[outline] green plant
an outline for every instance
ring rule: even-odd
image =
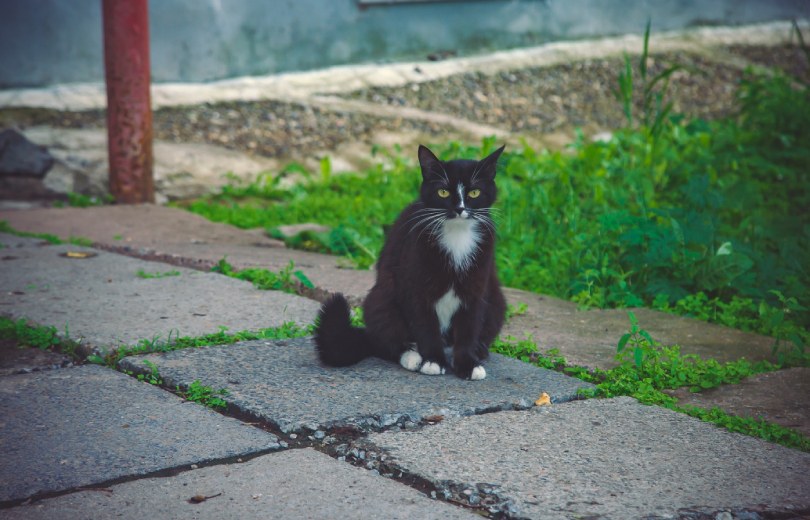
[[[642,126],[650,131],[653,136],[657,136],[661,132],[674,105],[672,101],[663,106],[663,101],[669,86],[670,77],[674,72],[685,68],[680,65],[672,65],[652,78],[648,78],[648,48],[651,24],[651,20],[648,20],[645,31],[643,45],[643,50],[639,60],[639,74],[641,82],[641,92]],[[625,54],[625,69],[619,73],[618,88],[614,93],[618,100],[623,104],[628,125],[633,125],[633,106],[635,102],[634,96],[633,73],[630,57]],[[660,92],[655,90],[655,86],[663,82]]]
[[[250,268],[239,271],[233,271],[232,266],[226,262],[226,254],[212,270],[228,276],[243,280],[252,282],[257,288],[265,290],[279,290],[291,293],[296,293],[296,286],[291,277],[295,277],[304,287],[311,288],[315,288],[312,283],[301,270],[293,271],[294,267],[293,261],[291,259],[288,265],[277,273],[274,273],[262,268]]]
[[[135,374],[131,371],[124,370],[123,372],[131,376],[135,376],[138,380],[150,384],[154,385],[159,386],[163,384],[163,382],[158,371],[158,366],[154,364],[147,360],[143,360],[144,364],[151,370],[145,373]]]
[[[799,431],[747,417],[732,416],[716,408],[707,411],[699,408],[678,406],[676,399],[661,391],[691,385],[690,390],[695,391],[724,384],[735,384],[745,377],[781,368],[766,362],[752,364],[743,359],[733,363],[720,364],[714,360],[702,360],[697,355],[681,355],[677,346],[670,348],[662,347],[644,330],[640,328],[634,314],[629,312],[631,327],[618,341],[616,360],[620,361],[620,366],[606,371],[597,369],[589,371],[581,367],[568,366],[556,349],[541,355],[530,336],[523,340],[518,340],[512,337],[500,338],[492,345],[491,350],[545,368],[564,372],[572,376],[596,385],[596,389],[580,392],[584,398],[627,396],[634,397],[644,404],[663,406],[716,424],[733,431],[758,437],[804,451],[810,451],[810,440]]]
[[[179,276],[180,272],[176,270],[172,270],[164,273],[157,272],[153,275],[145,272],[142,270],[140,270],[135,273],[140,277],[145,279],[149,279],[162,278],[172,276]]]
[[[75,341],[70,339],[68,324],[66,324],[64,337],[60,337],[55,327],[44,327],[36,325],[30,325],[24,318],[14,321],[8,318],[0,317],[0,338],[15,340],[20,348],[29,347],[33,348],[46,349],[50,348],[75,358],[75,351],[81,341]]]
[[[8,222],[8,221],[4,220],[0,222],[0,233],[6,233],[13,234],[17,236],[41,239],[55,245],[58,245],[68,243],[81,246],[88,247],[92,246],[93,242],[92,240],[86,238],[70,236],[67,240],[63,240],[54,235],[43,233],[35,233],[19,231],[11,227]]]
[[[199,379],[188,385],[187,390],[182,390],[180,385],[176,385],[176,394],[188,401],[192,401],[214,409],[227,409],[227,403],[217,395],[229,395],[230,393],[226,389],[222,389],[215,391],[209,386],[203,386]]]
[[[113,369],[117,367],[118,361],[128,356],[156,352],[167,352],[187,348],[193,348],[206,346],[231,344],[240,341],[247,341],[259,339],[285,339],[301,337],[312,333],[312,327],[308,325],[300,326],[293,322],[285,322],[280,327],[264,328],[254,331],[242,331],[228,336],[228,327],[220,326],[219,332],[196,337],[180,337],[178,331],[170,330],[164,341],[162,335],[158,335],[148,340],[141,340],[135,346],[119,345],[113,348],[101,347],[104,352],[104,356],[91,355],[87,357],[87,361],[96,364],[101,364]]]
[[[93,195],[85,195],[72,192],[67,193],[69,207],[80,207],[82,208],[94,206],[100,206],[109,204],[115,202],[115,198],[111,194],[107,193],[100,197]],[[61,201],[55,201],[52,206],[59,208],[63,208],[65,204]]]
[[[517,307],[507,304],[505,319],[505,322],[508,324],[515,315],[521,315],[525,314],[528,309],[528,305],[518,302]]]

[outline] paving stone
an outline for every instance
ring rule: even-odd
[[[663,392],[679,399],[679,404],[709,409],[715,406],[733,415],[748,416],[789,428],[798,429],[810,438],[810,368],[802,367],[793,368],[760,374],[743,380],[737,385],[723,385],[692,394],[687,386]]]
[[[631,519],[671,517],[694,510],[715,512],[747,509],[802,509],[810,506],[810,454],[735,433],[664,408],[642,405],[628,397],[605,400],[589,400],[479,416],[447,419],[434,426],[415,432],[393,430],[369,435],[365,442],[387,453],[389,464],[449,490],[469,489],[519,518],[550,520],[577,518]]]
[[[487,377],[482,381],[464,381],[452,375],[428,376],[408,371],[393,363],[371,357],[352,367],[339,368],[325,367],[316,359],[312,338],[306,337],[290,340],[241,342],[227,346],[180,350],[168,353],[125,358],[120,365],[129,371],[145,370],[144,360],[156,364],[162,377],[170,386],[188,384],[198,379],[206,386],[228,389],[232,394],[224,398],[239,410],[267,421],[285,432],[323,429],[345,425],[370,428],[379,428],[410,420],[415,422],[434,415],[454,416],[528,407],[545,391],[555,403],[575,398],[578,389],[593,387],[579,380],[496,354],[486,363]]]
[[[630,326],[627,309],[592,310],[578,313],[576,303],[547,296],[508,288],[505,292],[509,304],[516,305],[519,301],[529,306],[525,314],[515,316],[502,332],[502,336],[510,335],[523,339],[525,333],[531,334],[541,352],[557,348],[569,364],[593,368],[610,369],[618,364],[614,359],[618,341]],[[743,357],[752,362],[764,360],[777,361],[772,354],[773,339],[760,335],[648,309],[629,309],[637,316],[640,326],[664,346],[680,345],[682,354],[698,354],[704,359],[715,359],[720,362],[735,361]]]
[[[311,449],[302,449],[258,457],[246,463],[213,466],[190,471],[168,478],[146,479],[109,487],[111,492],[83,491],[4,511],[3,517],[10,519],[34,519],[57,518],[63,519],[110,518],[134,519],[153,518],[257,518],[290,519],[296,518],[329,519],[345,518],[360,519],[376,519],[380,518],[410,520],[473,519],[480,517],[464,509],[431,499],[413,489],[359,468],[339,462]],[[196,504],[189,501],[194,495],[217,496]]]
[[[205,273],[183,268],[174,268],[181,275],[152,279],[142,279],[135,272],[164,273],[172,270],[168,266],[72,245],[13,247],[13,260],[2,261],[3,268],[0,272],[0,313],[15,319],[22,317],[63,331],[67,324],[72,339],[83,338],[84,343],[99,346],[133,345],[142,340],[150,340],[159,335],[166,339],[169,333],[196,336],[220,331],[219,325],[234,331],[278,326],[289,319],[300,324],[313,323],[319,307],[318,303],[306,298],[277,291],[258,290],[250,283],[214,273]],[[90,258],[69,258],[61,256],[69,251],[98,254]],[[25,243],[10,235],[0,234],[0,243]]]
[[[162,470],[275,450],[280,447],[275,436],[221,415],[196,403],[188,403],[166,391],[117,372],[93,365],[0,378],[0,493],[0,503],[107,482],[124,477],[142,476]]]

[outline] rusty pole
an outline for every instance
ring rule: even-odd
[[[154,202],[153,162],[152,139],[153,134],[150,98],[150,77],[148,0],[102,0],[105,66],[106,77],[109,166],[109,188],[118,203],[131,203]]]

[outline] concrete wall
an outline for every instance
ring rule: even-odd
[[[151,0],[150,9],[152,70],[154,82],[199,81],[317,68],[331,65],[379,60],[422,59],[431,51],[451,49],[462,55],[559,40],[642,32],[648,16],[653,18],[653,30],[677,29],[697,25],[734,25],[810,16],[810,0],[490,0],[361,6],[354,0]],[[101,0],[0,0],[0,88],[36,87],[60,83],[98,81],[103,80],[103,52],[101,38]]]

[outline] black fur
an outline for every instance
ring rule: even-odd
[[[316,348],[322,363],[333,366],[349,366],[370,355],[395,361],[415,343],[424,362],[433,362],[449,369],[444,352],[445,345],[453,344],[453,369],[458,376],[466,379],[489,355],[488,348],[500,332],[504,319],[506,306],[494,264],[495,228],[489,213],[497,195],[495,181],[497,161],[503,147],[481,161],[459,160],[443,162],[425,147],[420,146],[419,155],[423,179],[418,200],[404,209],[390,230],[377,264],[377,280],[364,302],[365,330],[350,326],[349,306],[341,294],[324,303],[315,335]],[[445,221],[462,217],[465,210],[479,232],[479,240],[466,268],[458,268],[440,242],[440,234]],[[461,303],[450,321],[449,328],[442,335],[435,305],[452,287]],[[440,197],[439,189],[451,192],[447,197]],[[477,197],[469,196],[473,189],[481,191]],[[461,195],[456,188],[460,183],[463,187]],[[452,223],[467,225],[462,220]]]

